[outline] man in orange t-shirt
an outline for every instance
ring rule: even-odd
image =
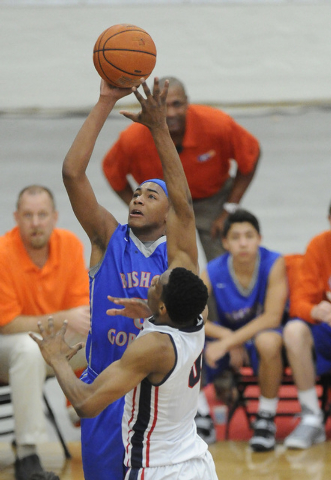
[[[170,134],[179,154],[192,196],[197,228],[202,245],[208,261],[225,252],[221,242],[223,224],[228,214],[236,210],[241,199],[253,178],[260,153],[259,143],[257,139],[225,113],[215,108],[199,105],[189,105],[184,85],[174,77],[167,77],[170,81],[167,102],[167,122]],[[126,176],[131,175],[138,184],[149,178],[163,178],[162,168],[150,131],[140,124],[134,123],[122,132],[119,138],[103,159],[103,171],[109,183],[116,193],[128,204],[132,198],[133,190]],[[231,178],[229,172],[231,160],[235,160],[238,168],[235,178]],[[164,83],[166,77],[160,80],[160,85]]]
[[[90,326],[88,276],[83,254],[83,246],[79,239],[71,232],[55,228],[58,214],[55,208],[53,195],[47,188],[35,184],[22,190],[18,198],[16,211],[14,215],[17,226],[0,238],[0,380],[10,384],[13,404],[15,425],[15,439],[17,446],[17,457],[15,463],[15,480],[27,480],[33,472],[43,471],[36,450],[36,444],[42,440],[45,433],[45,422],[42,399],[43,385],[47,375],[54,375],[44,361],[38,349],[28,334],[29,331],[38,332],[38,321],[46,326],[49,315],[53,317],[56,326],[60,326],[66,318],[69,326],[68,341],[85,341]],[[84,352],[72,363],[73,368],[83,368],[86,364]]]
[[[284,339],[288,360],[292,370],[298,391],[298,396],[302,410],[302,418],[300,423],[294,431],[285,439],[284,443],[287,448],[304,449],[326,440],[323,414],[320,408],[315,385],[316,374],[321,375],[330,372],[331,368],[331,229],[318,235],[311,240],[304,255],[298,270],[296,282],[291,284],[290,291],[290,315],[291,319],[284,328]],[[330,204],[328,218],[331,227],[331,206]]]

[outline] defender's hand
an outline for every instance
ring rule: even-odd
[[[57,359],[66,359],[68,362],[78,351],[84,347],[84,344],[81,342],[71,347],[65,342],[64,337],[67,327],[67,321],[65,320],[61,328],[56,333],[54,327],[53,318],[49,316],[48,323],[48,327],[47,332],[42,326],[41,322],[38,322],[39,331],[42,338],[40,339],[37,335],[32,332],[29,332],[30,337],[37,343],[45,361],[51,366]]]

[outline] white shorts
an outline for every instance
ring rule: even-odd
[[[129,469],[125,477],[125,480],[218,480],[213,459],[209,451],[208,451],[200,458],[195,458],[185,462],[167,466],[153,467],[134,469]]]

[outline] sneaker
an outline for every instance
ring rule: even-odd
[[[202,415],[198,412],[195,418],[195,421],[198,435],[208,444],[211,444],[216,442],[216,432],[215,428],[214,423],[210,415]]]
[[[284,445],[286,448],[299,449],[306,449],[310,447],[314,444],[322,443],[326,440],[326,436],[323,421],[323,416],[314,414],[307,407],[303,407],[301,415],[302,419],[300,423],[290,435],[286,437],[284,441]]]
[[[33,454],[20,459],[16,457],[15,464],[15,480],[29,480],[30,476],[35,473],[40,472],[45,472],[41,465],[40,460],[37,454]]]
[[[36,472],[32,474],[29,478],[29,480],[60,480],[60,477],[53,472],[51,471],[45,471],[43,472]]]
[[[258,413],[255,423],[254,421],[254,433],[249,443],[253,450],[259,452],[264,451],[268,451],[274,449],[276,441],[275,440],[276,427],[274,421],[274,415],[267,412],[262,411]]]

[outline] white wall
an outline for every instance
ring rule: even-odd
[[[326,103],[331,102],[331,6],[331,2],[243,2],[231,3],[221,1],[204,4],[193,2],[169,3],[117,4],[98,5],[93,1],[71,0],[70,6],[58,5],[46,1],[34,6],[20,0],[0,1],[0,84],[0,112],[15,109],[66,109],[73,110],[89,108],[97,98],[99,79],[92,62],[93,45],[101,32],[115,23],[133,23],[147,30],[154,39],[158,52],[155,75],[174,75],[180,77],[187,85],[191,101],[218,105],[295,102]]]

